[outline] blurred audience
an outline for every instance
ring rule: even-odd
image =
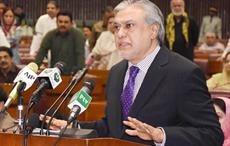
[[[95,39],[97,40],[101,33],[102,32],[107,30],[108,18],[112,13],[113,15],[113,7],[109,6],[107,6],[103,12],[101,13],[103,13],[103,17],[102,20],[101,20],[97,22],[93,25],[93,34]]]
[[[199,40],[199,42],[204,42],[205,40],[205,35],[207,32],[211,32],[215,34],[218,39],[221,39],[222,37],[222,23],[221,18],[217,16],[218,12],[216,8],[214,7],[210,7],[209,10],[209,14],[208,16],[204,16],[202,22],[200,29]]]
[[[211,90],[230,90],[230,52],[228,52],[223,59],[223,71],[221,73],[213,74],[211,78],[207,80],[207,85],[210,91]]]
[[[83,32],[86,38],[85,45],[85,57],[86,59],[92,50],[95,44],[95,40],[93,36],[92,27],[92,26],[87,25],[83,25]]]
[[[230,146],[230,99],[223,97],[217,97],[219,98],[215,98],[211,99],[213,100],[215,110],[219,118],[219,121],[221,125],[221,127],[224,133],[224,141],[223,146]]]
[[[0,27],[2,24],[3,10],[4,10],[6,6],[4,2],[0,0]]]
[[[19,55],[18,44],[20,37],[19,35],[18,37],[16,32],[17,26],[15,24],[15,15],[13,9],[9,7],[6,7],[3,12],[3,18],[2,29],[10,45],[10,49],[12,50],[13,55],[13,59],[16,64],[20,64],[20,59]]]
[[[16,24],[16,26],[20,26],[23,20],[24,21],[28,21],[26,19],[26,15],[25,14],[22,6],[20,5],[16,5],[15,9],[14,9]]]
[[[10,45],[7,40],[4,33],[3,32],[1,28],[0,29],[0,46],[10,47]]]
[[[178,53],[179,54],[192,61],[193,61],[193,57],[194,47],[197,44],[198,40],[198,27],[194,20],[185,11],[185,1],[183,0],[171,0],[170,5],[171,9],[171,13],[167,16],[166,23],[166,46],[173,51]]]
[[[0,129],[9,128],[15,125],[15,118],[14,120],[8,112],[3,112],[5,113],[0,113]],[[0,88],[0,111],[2,111],[4,106],[4,102],[5,103],[7,98],[7,94],[6,93],[2,87],[1,85]]]
[[[224,58],[229,51],[230,53],[230,37],[227,44],[227,45],[221,57]]]
[[[59,61],[63,61],[66,65],[65,69],[64,70],[64,74],[68,75],[70,74],[72,69],[74,68],[78,68],[79,69],[83,68],[85,59],[84,56],[84,47],[85,39],[82,33],[78,30],[74,28],[73,29],[72,18],[73,20],[72,15],[70,12],[66,11],[60,11],[57,15],[57,29],[48,32],[44,37],[41,44],[40,48],[36,57],[35,62],[40,66],[44,58],[47,54],[50,49],[51,55],[51,62],[50,66],[52,67]]]
[[[13,56],[13,54],[9,48],[5,47],[0,47],[0,83],[12,83],[15,78],[20,70],[14,63],[12,58]]]
[[[50,0],[47,4],[47,8],[46,10],[47,14],[45,14],[39,17],[35,26],[35,36],[34,34],[30,49],[30,54],[33,58],[34,57],[36,56],[41,44],[41,42],[44,37],[49,31],[57,28],[56,17],[56,16],[59,11],[59,6],[57,2],[53,0]]]
[[[214,53],[223,52],[225,48],[223,44],[219,42],[217,38],[216,37],[215,33],[211,32],[207,32],[205,36],[206,36],[204,44],[203,42],[199,48],[199,50],[210,53]]]
[[[93,49],[89,56],[87,57],[86,61],[86,65],[89,66],[94,69],[99,69],[103,70],[105,69],[109,70],[113,65],[121,61],[122,59],[122,58],[119,54],[115,44],[114,31],[114,25],[113,27],[114,19],[114,15],[110,15],[112,16],[108,17],[107,31],[102,32],[97,41],[96,40],[96,44]]]
[[[16,32],[18,36],[23,37],[32,37],[33,35],[33,28],[30,26],[29,26],[27,21],[26,20],[22,20],[21,25],[17,27],[17,28]]]

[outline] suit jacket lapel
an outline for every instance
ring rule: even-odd
[[[161,48],[156,57],[152,63],[145,77],[134,102],[131,108],[130,114],[129,115],[133,117],[136,117],[136,115],[141,108],[148,102],[149,98],[152,98],[151,95],[157,88],[159,84],[164,77],[167,71],[164,67],[168,62],[169,56],[169,50],[168,50],[165,48]]]
[[[110,119],[114,120],[110,122],[114,123],[110,125],[114,127],[111,129],[114,129],[118,135],[119,138],[121,136],[122,128],[122,117],[121,108],[120,97],[123,90],[123,86],[125,74],[128,66],[128,61],[124,60],[121,65],[117,69],[114,76],[117,76],[112,79],[116,79],[112,81],[114,82],[113,87],[113,95],[111,95],[111,104],[109,105],[113,106],[109,108],[111,108],[111,112],[114,112],[109,115],[113,117]],[[116,128],[119,127],[121,128]]]

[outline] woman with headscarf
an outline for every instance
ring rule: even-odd
[[[213,99],[215,109],[217,114],[219,118],[219,121],[221,125],[221,127],[224,133],[224,142],[223,146],[230,146],[230,99],[229,99],[225,97],[218,97]]]
[[[207,85],[209,90],[230,90],[230,52],[226,53],[226,54],[223,59],[223,71],[220,73],[214,74],[209,80],[208,78]]]

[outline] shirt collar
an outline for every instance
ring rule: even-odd
[[[158,53],[160,49],[160,48],[159,44],[154,50],[141,61],[139,63],[135,65],[133,65],[130,61],[128,64],[129,69],[131,66],[136,66],[142,71],[146,74],[148,70],[148,69]]]

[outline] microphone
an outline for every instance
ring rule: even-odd
[[[9,95],[9,96],[6,102],[5,102],[3,111],[5,111],[10,105],[13,101],[14,100],[18,97],[20,93],[27,90],[31,87],[35,80],[36,80],[37,76],[36,72],[38,71],[38,67],[36,63],[31,62],[20,71],[14,81],[15,84]]]
[[[70,115],[68,119],[68,124],[72,122],[76,117],[87,109],[92,99],[93,98],[89,96],[92,92],[95,86],[95,81],[93,79],[89,79],[85,82],[84,82],[83,86],[80,91],[79,91],[75,94],[74,94],[69,103],[67,107],[71,109]]]
[[[62,98],[62,100],[61,101],[54,111],[51,116],[50,122],[50,124],[52,120],[55,115],[62,105],[66,100],[69,95],[72,91],[76,84],[78,84],[82,79],[87,72],[88,70],[87,68],[83,68],[83,69],[78,71],[73,77],[70,83],[67,87],[62,93],[55,101],[46,112],[45,111],[43,122],[42,120],[41,131],[41,135],[43,135],[43,130],[45,122],[45,120],[44,120],[53,107],[57,104],[59,100]],[[50,127],[46,126],[48,127],[47,130],[47,134],[49,134],[49,130],[48,128]],[[66,94],[63,98],[61,97],[65,94],[66,92]],[[48,125],[50,125],[49,123]]]
[[[75,75],[73,77],[70,83],[71,85],[75,83],[76,82],[77,83],[82,80],[82,79],[88,71],[88,69],[87,68],[83,68],[82,70],[77,71]]]
[[[33,113],[30,118],[28,122],[29,122],[30,128],[28,133],[31,133],[34,129],[39,127],[40,125],[39,115],[35,113]]]
[[[45,69],[38,75],[38,79],[40,83],[40,85],[33,93],[31,97],[31,107],[33,104],[37,104],[40,101],[41,95],[44,91],[46,89],[54,89],[62,82],[61,75],[59,75],[63,72],[64,64],[65,63],[59,62],[57,63],[56,63],[54,68],[49,68]]]

